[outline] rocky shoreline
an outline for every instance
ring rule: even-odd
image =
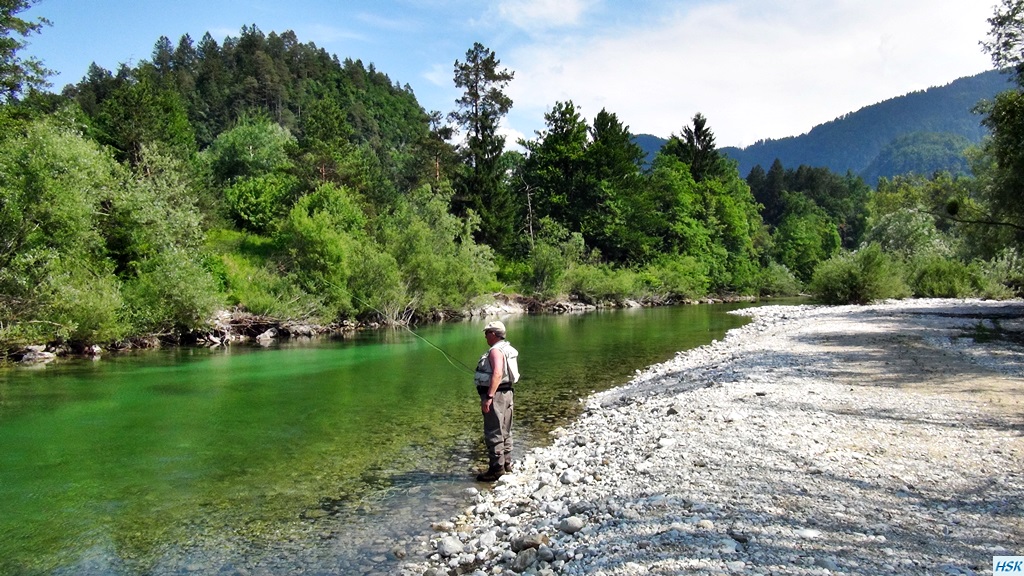
[[[993,556],[1024,555],[1024,349],[1018,344],[1024,331],[1024,302],[912,300],[857,307],[769,306],[741,310],[754,320],[718,341],[639,372],[629,385],[588,398],[585,416],[555,434],[551,445],[519,457],[516,472],[473,494],[474,504],[454,517],[435,523],[436,533],[411,545],[400,572],[407,575],[476,574],[864,574],[989,574]]]

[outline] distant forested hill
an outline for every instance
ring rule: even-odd
[[[979,142],[985,133],[980,116],[972,111],[977,103],[1009,88],[1007,76],[993,70],[954,81],[947,85],[896,97],[867,107],[814,127],[806,134],[774,140],[763,140],[745,148],[727,147],[720,150],[739,162],[740,175],[746,175],[757,164],[766,169],[778,158],[787,167],[808,166],[825,167],[842,174],[850,170],[864,177],[868,184],[874,185],[878,177],[911,172],[929,174],[937,170],[965,171],[967,167],[961,153],[968,145]],[[647,152],[649,162],[665,140],[649,135],[639,135],[636,140]]]
[[[660,150],[663,145],[667,142],[667,139],[648,134],[634,135],[633,140],[645,153],[645,162],[648,166],[652,162],[655,156]]]

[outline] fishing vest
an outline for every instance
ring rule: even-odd
[[[490,366],[489,358],[490,350],[497,348],[503,355],[505,360],[505,364],[499,389],[507,389],[519,381],[520,377],[518,366],[518,351],[509,343],[505,340],[501,340],[493,345],[487,352],[483,354],[478,362],[474,376],[474,380],[477,386],[488,386],[494,369]]]

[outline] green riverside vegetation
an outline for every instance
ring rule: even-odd
[[[984,44],[997,66],[1013,69],[1017,87],[980,106],[989,135],[979,147],[919,137],[901,142],[902,163],[924,145],[930,159],[949,158],[951,172],[882,178],[874,189],[858,177],[818,167],[755,166],[745,178],[717,147],[708,119],[698,113],[650,159],[614,112],[601,109],[590,121],[573,101],[554,102],[535,137],[510,148],[496,129],[514,104],[504,91],[514,79],[490,49],[476,43],[453,68],[453,81],[464,93],[450,113],[423,110],[410,89],[358,60],[341,60],[287,32],[280,34],[243,26],[237,38],[158,39],[150,59],[111,72],[93,64],[80,81],[57,94],[46,93],[43,63],[18,57],[27,37],[49,24],[17,17],[36,0],[10,0],[0,8],[7,43],[0,48],[0,350],[9,354],[37,342],[81,347],[155,337],[178,342],[206,329],[216,310],[231,308],[274,319],[326,324],[348,320],[410,322],[468,309],[499,291],[545,300],[569,298],[588,303],[664,303],[716,295],[790,295],[809,290],[828,302],[863,302],[900,295],[1010,297],[1024,289],[1020,250],[1024,211],[1018,197],[1024,169],[1021,45],[1001,40],[1003,31],[1019,26],[1020,2],[1006,0],[991,19],[993,42]]]

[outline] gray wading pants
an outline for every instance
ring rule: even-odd
[[[495,394],[492,402],[490,411],[483,415],[485,441],[488,449],[489,463],[490,468],[499,467],[511,462],[511,453],[513,448],[512,431],[514,399],[514,392],[510,390],[506,391],[499,390]],[[487,388],[478,388],[482,399],[486,394]]]

